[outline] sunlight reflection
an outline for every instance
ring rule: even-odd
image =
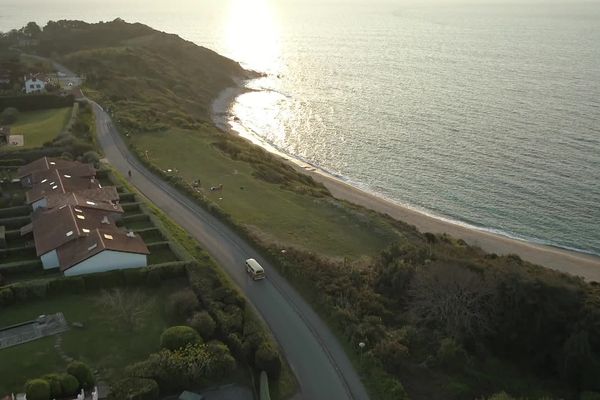
[[[231,0],[226,32],[226,45],[230,56],[239,61],[247,68],[276,75],[279,69],[280,55],[279,31],[274,13],[273,6],[269,0]]]

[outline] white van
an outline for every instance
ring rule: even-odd
[[[256,280],[264,279],[265,277],[265,273],[263,268],[255,259],[251,258],[245,261],[247,273],[250,274],[253,279]]]

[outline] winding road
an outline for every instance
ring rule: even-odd
[[[131,183],[145,196],[197,239],[221,267],[225,269],[260,314],[273,333],[299,382],[300,390],[298,397],[308,400],[367,400],[368,395],[358,375],[337,339],[323,321],[302,298],[259,253],[227,226],[144,167],[130,152],[112,123],[108,114],[97,104],[91,101],[96,117],[98,140],[109,163],[124,176],[132,170]],[[244,260],[251,257],[257,259],[266,270],[267,279],[255,282],[245,273]]]

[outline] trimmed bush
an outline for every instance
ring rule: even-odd
[[[111,393],[108,399],[121,400],[157,400],[159,397],[159,387],[155,380],[142,378],[125,378],[125,379],[118,381],[111,385]]]
[[[216,328],[216,324],[214,320],[207,311],[202,311],[193,314],[191,318],[189,319],[188,324],[197,331],[204,340],[210,339],[214,334]]]
[[[76,378],[80,386],[86,389],[92,387],[95,382],[92,372],[88,365],[82,362],[78,361],[72,361],[67,367],[67,372]]]
[[[198,333],[192,328],[188,326],[174,326],[169,328],[168,328],[161,334],[160,343],[161,348],[164,348],[170,350],[176,350],[190,344],[202,344],[202,339]]]
[[[33,379],[26,382],[25,390],[28,400],[49,400],[51,395],[51,389],[50,385],[46,380],[42,379]]]
[[[113,270],[109,271],[100,273],[88,274],[82,276],[84,280],[86,289],[90,290],[101,289],[105,289],[123,285],[124,283],[123,273],[122,270]]]
[[[58,374],[48,374],[44,376],[41,378],[45,380],[49,383],[50,387],[50,396],[53,398],[59,398],[63,396],[63,392],[61,383]]]
[[[78,392],[79,388],[79,381],[72,375],[68,373],[57,374],[61,385],[62,391],[65,396],[70,396],[74,395]]]
[[[42,269],[42,263],[38,258],[33,260],[17,261],[9,263],[4,264],[0,269],[0,271],[6,276],[11,276],[26,273],[34,272]]]
[[[15,301],[26,301],[34,299],[41,299],[46,297],[47,291],[47,281],[30,281],[28,282],[21,282],[14,284],[10,286],[12,290],[14,297]]]
[[[48,282],[48,295],[63,295],[68,293],[71,294],[83,293],[85,290],[85,283],[84,279],[80,276],[74,276],[72,277],[68,277],[55,279]]]
[[[145,284],[146,282],[149,270],[145,267],[139,268],[129,269],[123,270],[123,275],[125,282],[128,286],[140,286]]]
[[[270,378],[274,379],[278,379],[281,371],[281,362],[278,351],[268,342],[263,342],[258,348],[255,354],[255,365],[257,369],[262,370],[266,372]]]

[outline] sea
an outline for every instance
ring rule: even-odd
[[[600,255],[600,1],[531,1],[440,0],[436,1],[188,0],[0,0],[0,32],[17,28],[32,20],[44,25],[48,20],[77,19],[93,22],[111,20],[118,17],[178,35],[240,62],[244,67],[265,73],[265,77],[245,83],[249,90],[237,97],[227,113],[228,123],[243,135],[335,175],[355,186],[403,205],[456,223],[515,238]]]

